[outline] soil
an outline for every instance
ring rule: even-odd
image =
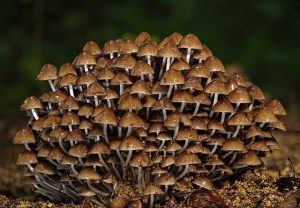
[[[217,185],[216,191],[198,191],[190,195],[183,202],[177,202],[171,199],[164,205],[156,205],[156,207],[205,207],[209,208],[216,207],[231,207],[236,208],[253,207],[270,208],[268,207],[281,208],[289,208],[300,207],[300,178],[299,174],[300,170],[300,133],[282,133],[275,135],[282,149],[277,151],[268,158],[264,158],[265,166],[263,169],[251,170],[239,177],[231,178]],[[39,195],[32,192],[32,188],[28,179],[22,176],[21,172],[15,165],[16,156],[20,149],[4,138],[0,143],[0,207],[27,208],[35,207],[38,208],[49,208],[53,207],[68,208],[77,208],[81,207],[85,208],[100,207],[89,202],[85,201],[80,204],[66,204],[51,202]],[[118,187],[117,193],[119,197],[127,198],[133,194],[131,187],[123,184]],[[15,130],[10,128],[4,132],[0,132],[7,138],[12,138]]]

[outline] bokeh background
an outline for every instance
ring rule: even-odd
[[[174,32],[178,32],[183,34],[192,33],[196,34],[231,71],[242,71],[269,96],[282,101],[288,111],[287,126],[289,132],[297,132],[287,138],[285,134],[281,136],[281,141],[285,154],[277,160],[285,162],[291,151],[299,153],[300,117],[300,0],[254,0],[250,1],[232,0],[214,0],[210,1],[198,0],[151,0],[147,1],[129,0],[71,0],[1,0],[0,9],[0,156],[0,193],[17,192],[11,187],[16,187],[20,193],[24,193],[21,176],[16,183],[15,177],[11,177],[11,173],[20,174],[14,165],[16,154],[16,147],[11,145],[11,140],[18,128],[25,124],[26,120],[25,114],[19,111],[19,107],[25,98],[32,94],[38,96],[48,87],[47,83],[35,81],[36,74],[45,63],[51,63],[59,67],[66,62],[71,62],[87,41],[94,40],[102,47],[105,41],[121,37],[134,39],[141,31],[148,31],[157,41]],[[293,158],[295,162],[300,163],[298,153]]]

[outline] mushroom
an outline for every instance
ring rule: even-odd
[[[39,119],[39,116],[37,112],[35,111],[37,110],[41,110],[43,107],[42,101],[38,98],[34,96],[31,96],[27,98],[23,103],[20,108],[20,110],[25,111],[30,111],[36,121],[37,120]]]
[[[166,71],[163,75],[161,79],[160,84],[164,86],[165,85],[169,86],[169,88],[167,94],[167,98],[171,98],[170,97],[172,93],[173,88],[175,85],[175,91],[177,86],[177,85],[181,85],[185,84],[185,80],[181,72],[179,71],[173,70],[175,69],[171,69],[167,71]]]
[[[88,72],[90,68],[91,69],[96,65],[96,61],[95,57],[88,52],[86,51],[82,52],[79,56],[77,56],[75,65],[82,71],[80,72],[86,71],[84,72]]]
[[[110,126],[116,126],[117,124],[117,118],[114,111],[111,109],[109,108],[104,110],[95,117],[94,122],[103,125],[103,127],[104,137],[107,144],[109,144],[109,141],[107,127]]]
[[[190,63],[190,59],[192,54],[193,54],[193,50],[199,50],[203,48],[203,47],[199,39],[193,34],[186,34],[181,40],[179,46],[179,48],[184,49],[188,50],[187,51],[186,55],[186,59],[187,63]]]
[[[237,137],[237,136],[239,132],[241,127],[246,126],[252,125],[252,122],[246,117],[245,113],[240,112],[236,112],[228,121],[228,123],[227,121],[228,126],[236,126],[236,129],[232,136],[233,137]]]
[[[164,192],[167,193],[168,191],[168,187],[170,186],[174,186],[176,182],[176,180],[174,176],[169,173],[164,173],[158,178],[157,185],[162,186],[164,186]]]
[[[83,48],[83,51],[88,53],[96,57],[100,56],[102,52],[100,48],[97,43],[93,41],[90,41],[86,43]]]
[[[78,158],[79,161],[82,166],[84,166],[84,163],[82,159],[87,157],[88,153],[88,151],[87,146],[81,143],[79,144],[78,144],[70,148],[68,152],[68,155]]]
[[[178,92],[174,95],[173,96],[171,101],[174,103],[181,103],[181,105],[179,111],[179,112],[183,112],[183,111],[186,106],[186,104],[190,104],[194,103],[194,100],[192,94],[188,92],[184,91],[180,91]]]
[[[178,174],[176,178],[177,180],[183,178],[189,171],[189,165],[201,164],[201,160],[199,158],[196,154],[192,153],[182,152],[176,159],[175,166],[179,166],[184,167],[184,170],[183,170]]]
[[[209,190],[213,190],[215,189],[213,185],[213,184],[210,179],[204,176],[198,176],[193,180],[193,184],[194,184],[199,187],[202,188]]]
[[[36,78],[38,80],[42,81],[47,80],[53,92],[56,90],[56,89],[53,82],[55,80],[58,78],[57,71],[57,69],[54,65],[50,64],[45,64],[40,71]]]
[[[25,127],[17,132],[14,137],[13,142],[15,144],[24,144],[24,145],[27,150],[31,150],[31,147],[30,149],[29,144],[33,144],[36,143],[36,139],[31,129],[27,127]]]
[[[109,155],[111,152],[111,151],[108,145],[102,142],[98,141],[94,143],[90,148],[88,152],[88,154],[97,154],[100,161],[103,165],[107,171],[111,171],[109,167],[107,165],[104,159],[103,158],[103,154]]]
[[[154,199],[155,195],[163,195],[164,193],[159,187],[151,184],[149,184],[144,191],[144,196],[149,196],[150,194],[150,199],[149,208],[153,208],[153,206],[155,198]]]

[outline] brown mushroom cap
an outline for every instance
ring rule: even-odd
[[[181,53],[179,51],[176,46],[169,42],[166,43],[166,44],[162,46],[163,47],[159,49],[158,56],[163,57],[167,57],[172,58],[170,57],[177,58],[181,57]]]
[[[193,66],[192,66],[190,70],[189,69],[187,77],[189,77],[193,76],[199,78],[209,78],[210,76],[210,69],[202,64],[198,64]]]
[[[255,153],[254,151],[248,151],[247,153],[243,154],[241,158],[236,161],[236,164],[239,165],[256,166],[261,165],[262,163],[260,159]]]
[[[40,162],[35,166],[34,171],[37,173],[39,173],[47,175],[53,175],[57,173],[56,168],[54,166],[47,162]]]
[[[28,150],[24,150],[23,152],[19,153],[16,163],[16,165],[21,165],[34,164],[38,163],[37,156],[35,152]]]
[[[80,106],[76,100],[73,96],[70,96],[64,100],[59,106],[60,109],[63,110],[79,110]]]
[[[157,183],[157,185],[163,186],[168,185],[175,185],[176,181],[175,177],[172,175],[168,173],[164,173],[158,178]]]
[[[227,95],[228,93],[228,91],[226,85],[223,81],[217,79],[215,80],[214,80],[207,84],[204,91],[207,93],[213,94],[211,93],[223,94]]]
[[[260,108],[257,112],[255,116],[255,120],[256,122],[265,123],[265,122],[270,123],[274,123],[278,122],[278,119],[271,109],[268,107],[264,107]]]
[[[222,100],[224,101],[219,101],[213,106],[212,111],[215,112],[221,112],[230,113],[234,112],[234,109],[230,102],[226,101],[228,100]]]
[[[287,114],[286,111],[280,102],[281,101],[275,100],[273,100],[269,102],[266,106],[270,108],[275,115],[283,116]]]
[[[200,164],[201,162],[201,161],[197,155],[193,153],[190,153],[185,152],[181,153],[176,159],[176,161],[175,165],[178,166],[189,165],[196,164]]]
[[[85,65],[96,65],[96,60],[94,56],[89,53],[84,51],[85,52],[83,52],[77,57],[76,61],[76,65],[77,67]]]
[[[240,126],[245,125],[243,126],[252,125],[252,123],[243,112],[236,112],[229,120],[227,123],[229,126]]]
[[[119,149],[123,151],[136,150],[142,150],[144,149],[144,145],[143,145],[142,141],[133,136],[130,135],[123,139],[119,147]]]
[[[202,188],[204,188],[208,190],[213,190],[215,189],[213,185],[213,184],[210,179],[204,176],[200,176],[196,177],[193,181],[193,185],[194,184]]]
[[[134,96],[135,95],[126,94],[125,95],[121,97],[119,101],[118,108],[121,110],[138,110],[142,109],[142,104],[138,97]]]
[[[66,64],[63,64],[60,68],[58,72],[58,76],[61,78],[68,74],[72,74],[76,76],[77,76],[77,74],[76,70],[73,65],[69,63],[64,63]]]
[[[110,154],[111,151],[108,145],[102,142],[98,141],[94,143],[89,149],[88,154],[99,154],[97,153],[106,154]]]
[[[86,157],[88,153],[88,149],[87,146],[81,143],[78,144],[70,148],[68,152],[69,155],[75,157],[80,157],[84,158]]]
[[[176,84],[178,85],[185,84],[185,79],[181,72],[179,71],[173,70],[175,69],[171,69],[167,71],[163,74],[163,75],[160,82],[161,85],[172,85]]]
[[[164,194],[164,193],[161,188],[160,188],[157,186],[150,184],[145,188],[144,193],[145,196],[150,195],[160,195]]]
[[[34,96],[31,96],[27,98],[26,99],[23,103],[20,108],[20,110],[24,111],[32,109],[42,109],[43,107],[42,101],[38,98]]]
[[[94,56],[97,56],[101,54],[101,50],[97,44],[97,43],[93,41],[90,41],[86,43],[83,49],[83,51],[88,53]]]
[[[147,153],[143,152],[142,152],[138,154],[133,157],[130,161],[129,165],[133,167],[148,167],[152,165],[152,162],[150,158]]]
[[[103,124],[114,125],[116,126],[117,124],[117,118],[114,111],[112,109],[108,108],[106,109],[105,109],[96,116],[94,120],[95,123]]]
[[[202,45],[199,39],[193,34],[188,34],[184,36],[181,40],[179,46],[179,48],[184,48],[197,49],[199,49],[197,50],[202,49],[203,46]]]
[[[228,139],[223,143],[222,148],[222,150],[225,151],[231,151],[246,152],[246,148],[244,144],[241,140],[237,139]]]
[[[22,129],[17,132],[14,137],[13,142],[15,144],[24,144],[35,143],[36,141],[35,137],[32,131],[29,127],[26,127]]]
[[[208,69],[209,67],[210,72],[224,72],[222,73],[226,72],[224,66],[221,61],[217,58],[213,56],[211,56],[207,58],[204,62],[204,67],[205,65]]]
[[[228,100],[232,103],[251,103],[251,99],[249,95],[248,94],[247,89],[243,87],[239,87],[230,92],[228,96]]]
[[[79,173],[77,177],[80,180],[90,180],[97,181],[102,179],[101,175],[96,172],[96,171],[91,168],[88,168],[86,167],[82,169]]]
[[[148,125],[148,124],[144,122],[144,120],[134,113],[130,112],[126,112],[120,119],[119,124],[120,127],[138,127],[147,129]]]
[[[46,80],[56,80],[58,77],[57,73],[57,69],[54,65],[50,64],[45,64],[40,71],[36,78],[36,79],[41,81]]]

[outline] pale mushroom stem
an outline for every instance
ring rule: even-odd
[[[150,109],[150,107],[147,107],[146,110],[146,118],[149,119]]]
[[[187,51],[186,60],[188,64],[190,62],[191,52],[191,48],[187,48]]]
[[[150,197],[150,203],[149,207],[152,208],[153,208],[154,200],[154,194],[151,194]]]
[[[165,143],[165,141],[164,139],[158,149],[160,150],[164,147]]]
[[[171,63],[171,59],[172,58],[168,57],[167,58],[166,70],[167,72],[170,68]]]
[[[72,125],[68,125],[69,131],[72,132],[73,128],[72,130]]]
[[[124,165],[126,169],[132,156],[132,152],[134,151],[130,150],[129,150],[126,160],[125,165]]]
[[[63,166],[56,162],[50,159],[47,160],[58,168],[65,169],[65,166]]]
[[[127,135],[128,137],[132,132],[132,126],[130,126],[129,128],[128,126]]]
[[[263,128],[265,124],[265,122],[262,122],[259,126],[259,128]]]
[[[221,171],[221,174],[218,176],[212,179],[212,181],[216,181],[220,179],[222,179],[225,174],[224,175],[224,171]]]
[[[179,123],[175,128],[173,137],[174,139],[177,135],[179,130]]]
[[[165,193],[169,192],[168,191],[168,185],[165,185]]]
[[[84,166],[84,163],[81,157],[78,157],[78,159],[81,165]]]
[[[167,98],[170,98],[172,92],[173,86],[174,85],[170,85],[168,89],[167,96]]]
[[[151,56],[149,55],[145,56],[147,57],[147,62],[151,67]]]
[[[251,138],[250,142],[245,146],[248,148],[254,143],[255,139],[255,137],[251,137]]]
[[[120,97],[123,93],[123,89],[124,87],[122,83],[120,83],[120,95],[119,93]]]
[[[110,169],[107,165],[103,158],[102,154],[100,153],[98,153],[98,157],[101,163],[102,163],[106,170],[110,172]]]
[[[25,143],[24,145],[27,150],[31,150],[31,148],[30,148],[28,143]]]
[[[188,146],[189,145],[189,141],[190,140],[186,139],[184,145],[181,150],[178,151],[178,154],[182,153]]]
[[[163,119],[166,120],[167,116],[167,114],[166,109],[164,109],[162,110],[163,114]]]
[[[186,105],[186,102],[182,102],[181,105],[180,110],[178,111],[183,112],[184,109]]]
[[[195,109],[193,113],[193,116],[197,116],[195,115],[197,114],[200,107],[200,103],[197,103]]]
[[[110,53],[110,59],[113,59],[114,58],[114,54],[112,53]]]
[[[118,127],[118,138],[121,138],[122,136],[122,127]]]
[[[89,188],[97,194],[98,194],[104,197],[107,196],[108,196],[108,194],[104,192],[99,190],[92,185],[90,180],[87,180],[87,184]]]
[[[74,97],[74,93],[73,86],[71,85],[69,85],[69,91],[71,96]]]
[[[254,105],[254,101],[252,101],[249,107],[250,112],[251,111]]]
[[[138,185],[137,183],[138,187],[139,193],[142,193],[142,167],[138,167]]]
[[[112,165],[114,171],[119,179],[121,179],[121,176],[117,168],[113,162]]]
[[[228,152],[222,156],[222,159],[224,159],[231,155],[234,151],[233,150]]]
[[[51,110],[52,108],[52,106],[50,102],[48,102],[48,110]]]
[[[226,112],[222,112],[221,115],[221,124],[224,124]]]
[[[189,164],[185,165],[185,167],[183,171],[176,177],[177,180],[182,178],[188,173],[189,165],[187,165]]]
[[[94,101],[96,108],[99,104],[98,96],[96,95],[94,95]]]
[[[68,152],[65,148],[63,144],[63,141],[60,137],[59,141],[59,145],[60,147],[63,151],[63,152],[67,154]]]
[[[107,130],[107,124],[104,124],[103,127],[103,131],[106,143],[109,144],[109,142]]]
[[[235,107],[235,111],[237,111],[239,108],[241,103],[237,103]]]
[[[212,165],[212,167],[210,171],[210,173],[214,171],[216,167],[216,165]]]
[[[237,152],[235,152],[232,157],[230,161],[229,160],[229,164],[232,164],[236,158],[237,154]]]
[[[212,106],[213,106],[217,103],[218,99],[218,95],[220,94],[216,93],[214,94],[214,98]]]
[[[56,90],[54,85],[52,81],[53,80],[48,80],[48,82],[50,86],[52,91],[55,92],[55,90]]]
[[[163,56],[162,64],[160,69],[158,78],[160,79],[163,73],[165,64],[166,64],[166,59],[168,58],[164,57]]]
[[[214,145],[214,146],[210,154],[210,155],[214,154],[217,149],[218,145]]]
[[[210,134],[210,136],[213,136],[215,134],[216,130],[217,129],[213,129]]]
[[[34,110],[36,109],[31,109],[31,112],[35,120],[38,120],[39,118],[39,117],[36,111]]]
[[[86,63],[84,66],[84,71],[87,72],[88,72],[88,67]]]
[[[242,126],[238,125],[232,137],[236,137],[238,134],[241,127]]]
[[[70,165],[72,172],[76,175],[78,175],[79,174],[75,168],[75,165],[73,164]]]

